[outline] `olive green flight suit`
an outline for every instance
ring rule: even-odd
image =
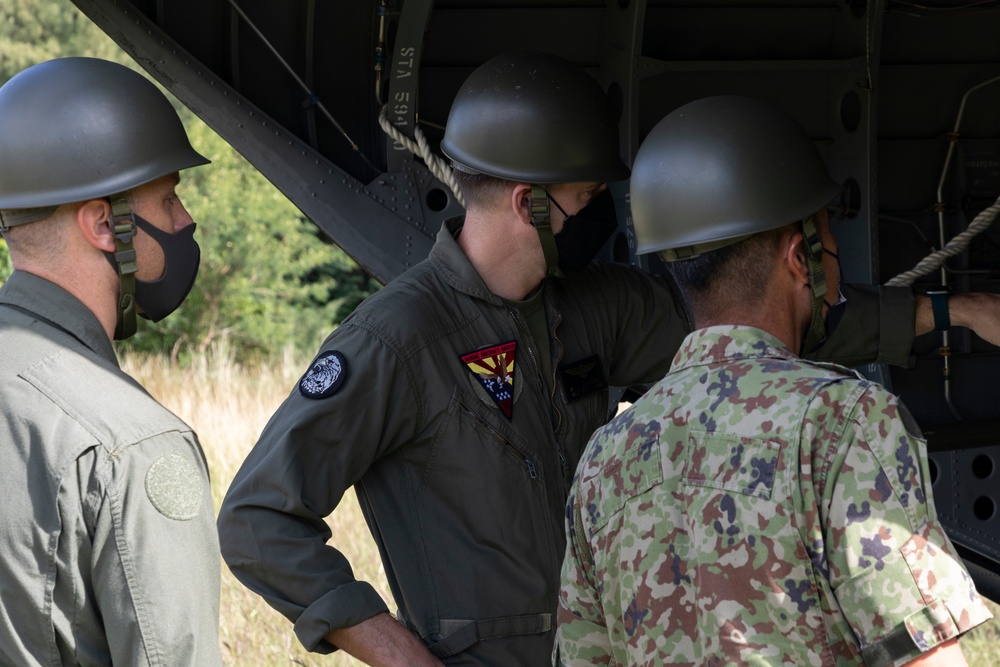
[[[112,345],[94,314],[65,290],[32,274],[16,271],[0,289],[0,489],[4,503],[0,521],[0,655],[1,665],[51,665],[208,666],[220,664],[218,633],[220,565],[207,467],[196,435],[119,368]]]

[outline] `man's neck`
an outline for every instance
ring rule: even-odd
[[[522,234],[506,235],[503,222],[478,216],[471,212],[466,217],[465,224],[457,240],[459,246],[491,292],[502,298],[517,301],[524,300],[537,291],[544,276],[536,261],[535,252],[540,253],[536,239],[534,247]]]
[[[13,268],[35,275],[63,288],[94,313],[109,339],[113,340],[117,318],[117,306],[114,298],[110,298],[111,290],[110,284],[102,281],[104,272],[98,271],[89,273],[74,262],[65,259],[65,263],[56,268],[51,268],[41,263],[23,262],[16,262]],[[117,284],[113,292],[117,295]]]

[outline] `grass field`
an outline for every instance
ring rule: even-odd
[[[144,385],[150,393],[197,430],[209,464],[216,511],[236,472],[269,418],[301,374],[305,362],[288,357],[278,362],[247,367],[236,366],[225,348],[216,347],[203,361],[183,370],[172,369],[165,358],[126,358],[121,361],[124,368]],[[224,664],[241,667],[336,666],[363,665],[340,651],[328,657],[304,651],[294,635],[291,623],[239,583],[223,564],[220,617],[220,641]],[[394,610],[375,545],[369,534],[352,490],[329,521],[334,533],[339,536],[338,546],[349,558],[357,577],[373,584]]]
[[[146,387],[150,393],[182,418],[198,432],[210,466],[216,509],[237,470],[270,416],[287,394],[301,373],[305,362],[286,356],[280,362],[238,367],[223,346],[214,348],[205,359],[184,370],[172,369],[164,358],[124,358],[123,367]],[[224,664],[243,667],[342,666],[363,664],[339,652],[327,657],[305,652],[293,634],[291,624],[237,582],[223,565],[220,622],[220,640]],[[339,546],[351,562],[357,577],[373,584],[386,600],[390,609],[394,609],[375,546],[368,532],[353,492],[349,492],[329,521]],[[1000,623],[993,621],[977,629],[962,639],[962,648],[971,667],[1000,667]],[[1000,618],[1000,606],[990,603],[991,610]]]

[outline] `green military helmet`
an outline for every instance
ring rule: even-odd
[[[631,207],[639,254],[663,251],[666,259],[682,259],[737,242],[747,236],[805,219],[828,204],[841,188],[832,180],[815,145],[798,124],[786,114],[757,99],[740,96],[716,96],[688,103],[665,116],[646,137],[635,158],[630,186]]]
[[[630,172],[620,157],[617,118],[607,95],[592,77],[575,65],[551,54],[526,52],[500,55],[479,66],[466,80],[458,92],[451,108],[441,148],[457,169],[472,173],[480,173],[504,179],[536,184],[615,181],[627,178]]]
[[[34,221],[38,216],[23,216],[10,209],[46,209],[62,204],[118,194],[171,173],[210,162],[191,147],[180,119],[169,101],[152,82],[127,67],[101,59],[74,57],[46,61],[23,70],[0,88],[0,207],[8,225]]]

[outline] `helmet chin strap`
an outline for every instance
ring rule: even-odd
[[[803,221],[803,231],[808,251],[809,278],[812,295],[812,316],[808,330],[802,345],[803,352],[810,352],[818,347],[826,339],[826,323],[823,317],[822,309],[827,288],[822,261],[823,253],[823,246],[812,216]]]
[[[532,223],[536,230],[541,244],[546,264],[546,277],[563,277],[563,273],[559,267],[559,257],[553,232],[551,227],[549,198],[544,188],[537,185],[531,185],[531,209]]]
[[[135,219],[124,195],[120,194],[110,198],[112,210],[110,221],[114,232],[116,248],[114,258],[117,265],[120,282],[120,289],[117,310],[117,319],[114,340],[123,340],[133,336],[137,330],[135,296],[135,275],[137,271],[136,253],[131,241],[136,233]]]

